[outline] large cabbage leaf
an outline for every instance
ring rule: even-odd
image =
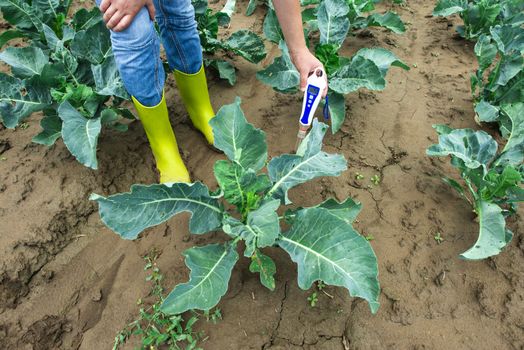
[[[374,62],[379,69],[384,78],[388,71],[391,66],[395,66],[401,68],[405,70],[410,70],[410,67],[401,60],[393,53],[387,49],[379,48],[363,48],[358,51],[355,56],[363,57]]]
[[[504,151],[507,151],[520,145],[524,145],[524,103],[515,103],[517,104],[503,106],[502,109],[506,115],[510,118],[511,122],[511,132],[507,142],[504,148]]]
[[[257,63],[264,59],[266,55],[264,44],[262,40],[259,36],[252,32],[248,30],[239,30],[231,35],[227,40],[223,42],[224,48],[228,49],[242,57],[248,61],[252,63]]]
[[[350,23],[348,18],[349,6],[345,0],[323,0],[318,7],[317,17],[318,21],[318,26],[320,33],[320,43],[325,44],[333,44],[339,46],[343,43],[348,32]]]
[[[96,154],[98,138],[101,131],[101,118],[95,118],[89,119],[82,116],[68,101],[64,101],[58,109],[58,114],[62,122],[62,135],[65,145],[74,157],[82,164],[93,169],[97,169],[98,165]]]
[[[345,99],[344,95],[337,93],[333,91],[328,91],[328,95],[327,95],[329,102],[328,106],[329,114],[331,120],[332,134],[338,131],[342,125],[345,119],[346,113]]]
[[[109,96],[116,96],[125,99],[129,99],[129,95],[120,76],[114,57],[111,56],[98,65],[92,65],[91,67],[96,88],[96,92],[100,95]]]
[[[35,75],[40,75],[45,66],[49,61],[49,57],[44,53],[42,49],[32,46],[27,47],[8,47],[7,49],[0,53],[0,60],[11,66],[11,71],[14,76],[22,79],[31,77]]]
[[[433,16],[443,16],[445,17],[457,13],[461,12],[467,9],[468,5],[468,0],[439,0],[436,5],[433,11]]]
[[[256,74],[258,80],[270,86],[276,90],[282,92],[296,92],[300,81],[300,75],[291,61],[288,50],[284,42],[281,40],[280,46],[282,53],[282,55],[274,59],[272,63],[264,69],[260,71]]]
[[[388,12],[381,14],[375,13],[367,17],[367,22],[368,26],[378,26],[386,28],[394,32],[395,33],[400,34],[405,32],[405,26],[399,15],[393,12]]]
[[[312,130],[302,142],[296,154],[286,154],[273,158],[268,165],[268,173],[271,180],[274,184],[267,194],[281,200],[286,204],[290,203],[288,196],[288,190],[300,184],[321,176],[337,176],[347,169],[346,161],[342,155],[336,154],[329,154],[321,150],[322,145],[322,141],[328,126],[315,120],[314,119]]]
[[[371,60],[361,56],[354,56],[349,63],[343,66],[330,77],[329,85],[330,89],[340,94],[347,94],[356,91],[361,88],[366,88],[370,90],[384,90],[386,82],[378,66]]]
[[[50,146],[54,144],[57,139],[61,137],[62,121],[57,115],[53,114],[48,114],[41,119],[40,124],[43,130],[37,135],[33,137],[32,141],[36,143],[45,145]]]
[[[328,210],[333,215],[345,221],[349,224],[352,224],[360,212],[362,208],[362,204],[353,200],[352,198],[347,198],[344,202],[339,202],[334,199],[329,199],[325,201],[317,206]]]
[[[107,58],[113,55],[112,50],[110,37],[104,22],[99,22],[85,30],[78,31],[75,35],[71,43],[71,50],[75,55],[88,61],[93,64],[100,64]]]
[[[511,235],[508,235],[505,228],[505,220],[501,209],[498,205],[484,201],[480,201],[477,207],[477,209],[479,220],[479,235],[475,244],[468,250],[460,255],[463,259],[472,260],[484,259],[491,256],[499,254],[504,247],[508,244],[511,239]]]
[[[234,103],[222,107],[214,118],[210,122],[213,132],[215,140],[214,145],[225,153],[229,159],[237,163],[246,169],[260,170],[265,164],[267,157],[267,146],[265,140],[265,133],[259,129],[248,123],[240,106],[241,100],[237,97]]]
[[[322,281],[330,285],[341,286],[347,288],[352,296],[361,297],[368,301],[371,310],[374,314],[378,310],[380,289],[378,279],[378,269],[376,257],[368,241],[357,233],[346,221],[332,214],[326,208],[310,208],[299,211],[293,225],[288,232],[283,233],[277,244],[284,249],[298,265],[298,281],[299,287],[305,290],[309,289],[315,281]]]
[[[134,239],[145,229],[159,224],[166,221],[180,212],[191,212],[191,216],[189,228],[192,233],[199,234],[205,233],[219,228],[221,224],[223,211],[217,199],[211,196],[207,187],[199,182],[191,184],[181,183],[145,185],[132,185],[131,192],[105,197],[92,193],[90,199],[98,202],[101,219],[106,225],[125,239]]]
[[[0,0],[0,9],[2,10],[3,18],[9,23],[15,26],[20,29],[26,29],[24,30],[33,29],[41,29],[41,22],[37,15],[37,10],[29,5],[26,1],[18,0]]]
[[[267,13],[264,19],[263,27],[263,31],[265,38],[277,44],[278,44],[284,39],[282,31],[279,24],[278,19],[274,10],[268,9]]]
[[[475,131],[471,129],[457,129],[445,134],[439,135],[439,143],[431,146],[427,149],[428,156],[446,156],[450,155],[461,159],[467,168],[475,169],[481,166],[486,170],[488,165],[493,159],[497,152],[497,143],[490,135],[483,131]]]
[[[185,257],[185,263],[191,269],[190,280],[186,283],[177,285],[162,303],[161,310],[168,314],[179,314],[189,310],[208,310],[212,308],[219,302],[221,297],[227,292],[228,284],[231,276],[231,272],[238,259],[238,255],[234,245],[226,245],[212,244],[202,247],[195,247],[187,250],[183,253]]]
[[[40,111],[52,103],[51,97],[47,88],[36,85],[28,85],[23,81],[19,79],[0,72],[0,115],[5,126],[9,128],[13,128],[17,126],[20,121],[36,111]]]

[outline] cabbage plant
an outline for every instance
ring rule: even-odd
[[[434,126],[439,135],[439,143],[431,146],[427,150],[428,156],[451,156],[451,165],[459,171],[463,184],[451,178],[443,177],[444,182],[456,190],[458,194],[470,204],[477,215],[479,223],[479,232],[478,239],[472,247],[460,255],[463,259],[474,260],[483,259],[499,254],[506,245],[511,241],[513,234],[506,226],[505,218],[516,213],[517,203],[524,201],[524,190],[521,186],[524,182],[524,103],[505,106],[505,113],[510,117],[512,128],[511,136],[502,150],[498,153],[498,144],[490,135],[483,131],[475,131],[471,129],[454,129],[441,125]]]
[[[479,67],[471,77],[471,88],[475,101],[475,109],[479,122],[495,122],[499,123],[501,134],[508,139],[512,125],[510,118],[505,112],[504,106],[524,101],[524,28],[518,26],[514,27],[509,25],[496,25],[490,29],[490,34],[480,36],[475,46],[475,52]]]
[[[180,212],[190,212],[189,231],[199,235],[212,231],[222,230],[228,237],[227,241],[188,249],[183,254],[190,273],[188,282],[177,285],[162,304],[162,310],[172,315],[194,309],[207,310],[215,306],[226,292],[233,267],[239,259],[238,251],[243,248],[243,255],[251,260],[250,271],[259,274],[261,283],[271,290],[275,289],[275,262],[263,251],[268,247],[278,247],[285,251],[298,266],[298,286],[307,290],[316,281],[347,288],[351,295],[366,299],[373,314],[378,310],[379,287],[377,261],[369,242],[351,226],[362,205],[349,198],[341,202],[331,199],[310,208],[292,207],[283,213],[279,206],[292,204],[287,192],[292,188],[320,176],[339,176],[346,168],[346,161],[343,156],[322,151],[322,141],[328,126],[316,121],[296,154],[284,154],[267,161],[268,155],[265,133],[248,123],[240,107],[240,98],[232,104],[222,107],[211,123],[215,138],[215,147],[223,151],[228,159],[216,161],[214,173],[220,188],[212,193],[202,182],[143,185],[133,185],[130,192],[106,197],[94,194],[90,197],[99,204],[100,217],[105,224],[124,239],[135,239],[146,229],[164,222]]]
[[[80,8],[71,19],[67,18],[70,1],[48,1],[0,0],[0,9],[5,20],[15,28],[5,31],[0,37],[0,47],[12,40],[20,37],[28,43],[21,47],[9,46],[0,53],[0,60],[11,67],[11,74],[0,73],[0,119],[7,128],[14,128],[32,113],[42,111],[44,115],[41,121],[42,132],[33,138],[34,142],[50,146],[61,136],[69,151],[82,164],[93,169],[97,168],[96,150],[98,137],[103,126],[111,127],[123,131],[128,127],[120,122],[121,118],[134,118],[130,111],[120,106],[129,97],[120,78],[112,52],[109,32],[103,23],[100,11],[96,8],[89,11]]]
[[[214,11],[208,7],[208,0],[193,0],[192,2],[195,9],[195,15],[201,43],[203,51],[206,56],[204,61],[206,65],[215,69],[219,73],[219,77],[228,81],[230,85],[236,84],[236,73],[234,65],[229,61],[215,55],[220,52],[241,56],[249,62],[254,63],[259,63],[266,55],[265,49],[263,41],[258,35],[251,31],[244,29],[239,30],[233,33],[226,38],[219,37],[219,30],[220,26],[228,26],[235,8],[236,0],[228,0],[221,11]]]
[[[469,40],[473,40],[484,34],[489,34],[491,27],[500,24],[507,24],[513,26],[521,26],[524,22],[524,2],[521,0],[439,0],[436,5],[433,11],[433,16],[441,16],[446,17],[457,13],[463,21],[464,25],[456,27],[459,35]]]

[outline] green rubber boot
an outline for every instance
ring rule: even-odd
[[[149,141],[156,163],[157,168],[160,174],[160,183],[183,182],[190,182],[190,178],[189,173],[180,155],[176,139],[169,120],[167,106],[163,95],[162,100],[158,105],[151,107],[144,106],[132,96],[132,99]]]
[[[174,74],[181,97],[191,120],[196,129],[197,129],[203,134],[210,145],[213,145],[214,139],[212,129],[209,124],[209,122],[215,115],[212,107],[210,101],[206,78],[204,67],[203,64],[201,68],[196,74],[188,74],[175,70]]]

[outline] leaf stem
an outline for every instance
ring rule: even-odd
[[[72,0],[65,0],[65,5],[66,3],[64,14],[65,12],[66,18],[69,12],[70,8],[70,7],[72,3]]]
[[[471,194],[473,198],[475,203],[478,201],[478,196],[472,185],[471,181],[468,176],[464,176],[465,183],[466,183]],[[475,207],[472,202],[468,200],[473,207]]]

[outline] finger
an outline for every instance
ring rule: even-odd
[[[322,91],[322,95],[321,93],[322,98],[325,98],[327,94],[328,90],[328,85],[327,74],[325,69],[323,65],[319,63],[320,64],[316,66],[311,70],[310,74],[315,74],[320,77],[321,75],[325,82],[325,86],[323,90]],[[320,69],[321,71],[318,70]]]
[[[104,12],[109,8],[111,4],[111,0],[102,0],[101,4],[100,5],[100,9],[102,13],[106,13]]]
[[[113,16],[117,11],[117,9],[115,6],[111,6],[104,12],[103,19],[106,24],[108,23],[108,22]]]
[[[310,72],[307,70],[302,70],[300,73],[300,89],[301,91],[305,91],[307,85],[307,81]]]
[[[107,21],[106,25],[108,29],[112,29],[117,26],[124,16],[124,15],[122,12],[118,11]]]
[[[125,15],[113,29],[113,31],[117,32],[125,30],[131,24],[134,17],[135,16],[129,15]]]
[[[324,99],[327,96],[329,83],[327,78],[327,74],[328,73],[324,74],[324,78],[326,83],[326,85],[323,91],[322,96]],[[323,66],[322,68],[324,71],[325,73],[325,70]]]
[[[155,19],[155,8],[152,1],[151,0],[147,2],[146,5],[149,12],[150,17],[152,21]]]

